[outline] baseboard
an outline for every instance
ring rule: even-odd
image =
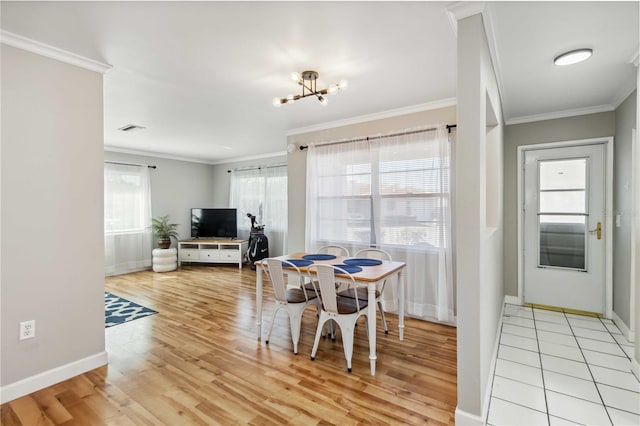
[[[612,315],[612,320],[617,327],[618,327],[625,337],[629,342],[634,342],[634,333],[631,332],[629,328],[620,318],[613,310]]]
[[[632,372],[639,381],[640,381],[640,363],[634,358],[632,358],[631,361],[631,370]]]
[[[481,417],[466,412],[456,407],[455,412],[455,426],[476,426],[485,425]]]
[[[504,300],[505,303],[516,305],[520,305],[521,304],[518,297],[517,296],[513,296],[505,295]]]
[[[0,388],[0,404],[3,404],[73,377],[102,366],[108,364],[108,353],[105,351],[93,355],[52,369],[27,378]]]

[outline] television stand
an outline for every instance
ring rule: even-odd
[[[243,260],[248,248],[248,240],[234,239],[193,239],[195,240],[178,241],[178,266],[183,262],[196,263],[237,263],[242,270]]]

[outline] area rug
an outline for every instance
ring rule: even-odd
[[[107,292],[105,292],[105,328],[120,324],[158,313],[157,311],[150,309],[128,300]]]

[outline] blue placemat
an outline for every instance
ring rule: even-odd
[[[312,260],[331,260],[336,259],[336,255],[326,254],[308,254],[303,256],[302,255],[303,259]]]
[[[286,259],[286,261],[291,263],[298,267],[302,267],[310,265],[314,263],[310,260],[302,259]],[[283,266],[290,266],[285,263],[283,263]]]
[[[345,264],[340,264],[336,265],[333,266],[335,266],[342,269],[347,272],[351,273],[355,273],[363,271],[362,270],[362,268],[358,266]],[[340,273],[340,271],[336,271],[336,273]]]
[[[361,266],[374,266],[382,264],[382,261],[377,259],[365,258],[349,258],[351,259],[346,259],[345,258],[344,263],[348,265]]]

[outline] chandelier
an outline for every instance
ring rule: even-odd
[[[274,106],[279,106],[283,104],[292,103],[297,101],[300,99],[312,96],[316,97],[323,106],[326,106],[328,102],[326,95],[329,94],[334,94],[338,91],[346,88],[348,84],[346,80],[342,80],[338,83],[332,85],[324,89],[318,90],[316,85],[319,73],[315,71],[304,71],[300,73],[295,72],[291,74],[291,78],[302,87],[302,93],[298,95],[288,95],[287,97],[281,98],[277,97],[273,99]]]

